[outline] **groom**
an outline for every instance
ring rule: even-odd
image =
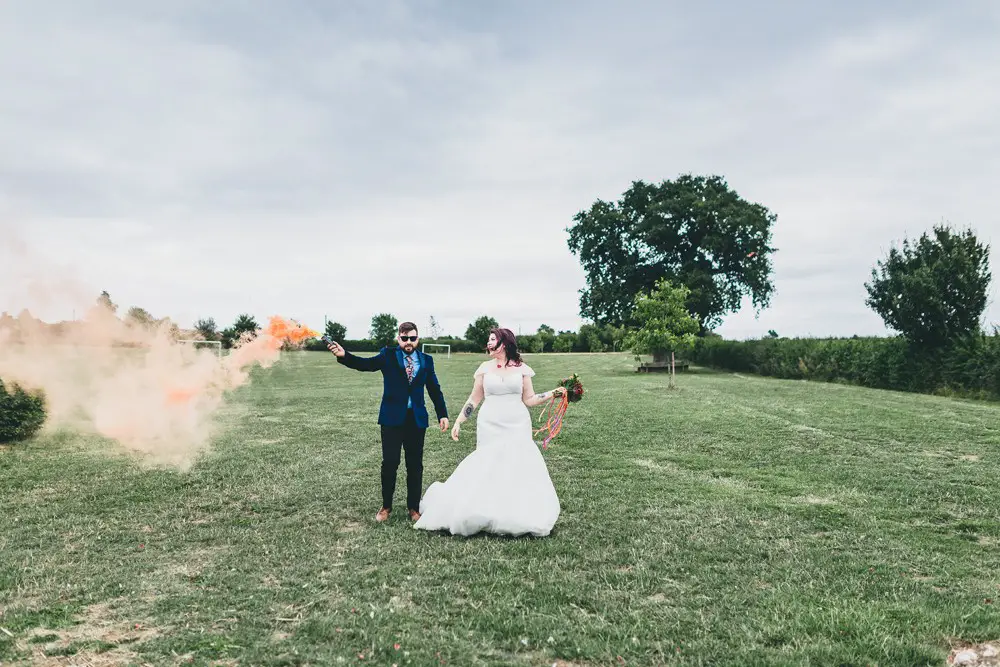
[[[442,433],[449,431],[446,405],[435,371],[432,357],[417,350],[418,334],[416,324],[404,321],[398,328],[398,346],[383,347],[377,356],[368,358],[358,357],[348,352],[338,342],[329,342],[328,347],[338,358],[338,363],[359,371],[382,371],[384,386],[378,421],[381,427],[382,451],[381,477],[382,505],[375,518],[379,523],[387,520],[392,508],[401,448],[405,451],[407,483],[407,504],[410,518],[413,522],[420,518],[419,507],[422,492],[423,452],[425,433],[428,426],[428,414],[424,401],[425,386],[433,402]]]

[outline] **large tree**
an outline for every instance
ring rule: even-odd
[[[887,327],[901,333],[906,339],[920,346],[940,347],[957,338],[978,330],[987,302],[987,292],[991,279],[989,267],[989,246],[979,242],[971,230],[957,232],[946,226],[934,226],[932,235],[925,233],[914,243],[905,238],[901,248],[892,247],[886,258],[877,262],[871,281],[864,284],[869,295],[865,303],[882,317]]]
[[[485,348],[488,341],[491,330],[499,326],[497,319],[484,315],[478,318],[468,326],[465,335],[466,340],[471,341],[480,347]]]
[[[703,331],[720,324],[722,316],[739,309],[743,298],[749,295],[756,310],[768,306],[774,289],[771,279],[771,235],[776,216],[761,204],[744,201],[721,177],[684,175],[673,181],[664,181],[657,185],[636,180],[617,203],[598,200],[586,211],[579,212],[574,218],[575,224],[569,228],[569,249],[579,257],[587,276],[587,287],[581,291],[580,314],[600,325],[635,325],[632,316],[636,295],[652,291],[660,278],[688,288],[687,309],[696,316]]]
[[[327,321],[324,333],[326,336],[334,341],[343,342],[346,338],[346,327],[338,322],[331,321]]]
[[[387,313],[381,313],[374,316],[371,321],[369,335],[370,339],[383,346],[390,346],[396,338],[397,334],[398,320],[394,315]]]

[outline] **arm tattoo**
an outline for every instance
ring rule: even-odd
[[[464,408],[464,415],[466,419],[470,418],[473,412],[474,408],[471,403],[467,403]]]

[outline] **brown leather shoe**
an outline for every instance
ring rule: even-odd
[[[415,510],[410,509],[412,510],[409,510],[409,516],[411,520],[411,521],[415,522],[419,520],[421,516],[420,512]]]
[[[390,510],[383,507],[378,512],[375,517],[375,520],[380,523],[385,521],[389,518]]]

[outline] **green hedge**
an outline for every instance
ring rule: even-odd
[[[902,338],[796,339],[766,339],[743,341],[732,341],[714,337],[700,338],[692,356],[692,362],[703,366],[780,378],[846,382],[876,388],[916,392],[953,394],[1000,400],[1000,335],[995,334],[967,338],[944,350],[932,351],[914,349]]]
[[[41,427],[45,420],[46,416],[44,395],[40,392],[30,393],[14,383],[9,392],[2,380],[0,380],[0,444],[25,440],[33,436]]]

